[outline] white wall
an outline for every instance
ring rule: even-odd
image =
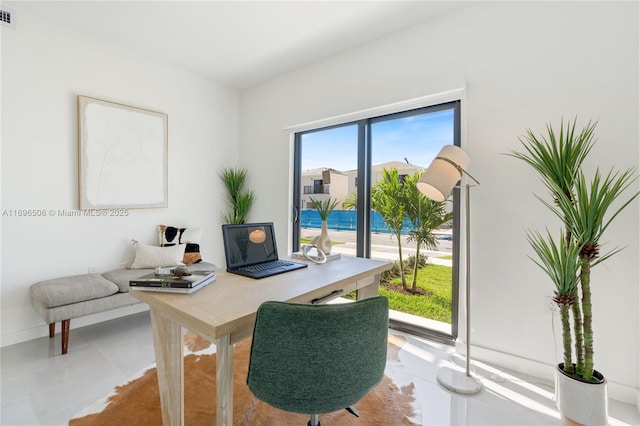
[[[277,79],[243,94],[242,102],[241,151],[253,154],[240,156],[241,165],[251,171],[251,185],[259,193],[255,213],[261,220],[274,220],[281,244],[287,238],[292,194],[280,190],[291,182],[291,146],[284,128],[457,88],[466,83],[466,137],[463,144],[472,157],[471,173],[483,184],[473,191],[472,222],[473,281],[472,338],[476,357],[496,361],[551,379],[556,356],[551,328],[551,316],[544,315],[544,297],[552,293],[552,284],[526,256],[532,254],[524,237],[525,229],[532,226],[559,229],[560,225],[533,196],[533,192],[545,194],[534,171],[503,153],[519,148],[518,139],[528,127],[541,134],[548,122],[558,125],[560,118],[599,119],[597,134],[599,141],[587,163],[588,169],[638,166],[639,151],[638,106],[638,4],[634,2],[499,2],[478,4],[351,51]],[[638,204],[637,200],[619,217],[606,236],[607,247],[622,246],[627,248],[593,271],[596,367],[608,377],[610,397],[636,402],[639,372],[638,261]]]
[[[169,209],[130,210],[128,217],[61,217],[53,214],[42,217],[2,217],[2,249],[1,296],[2,346],[45,334],[47,329],[30,306],[28,286],[36,281],[62,276],[86,273],[91,265],[101,272],[120,267],[120,263],[133,257],[129,243],[132,237],[146,243],[157,244],[156,225],[203,226],[204,235],[201,247],[205,260],[224,265],[220,228],[224,191],[217,174],[223,167],[236,165],[238,160],[239,99],[236,92],[200,77],[93,40],[86,34],[52,26],[31,7],[12,6],[20,19],[16,30],[2,28],[2,210],[7,212],[13,209],[78,210],[77,112],[76,95],[81,94],[167,113],[169,122]],[[92,322],[92,317],[72,321],[72,327]]]

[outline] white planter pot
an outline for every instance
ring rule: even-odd
[[[328,256],[331,252],[332,246],[332,242],[328,232],[327,222],[322,220],[322,225],[320,237],[316,243],[316,247],[323,251]]]
[[[590,383],[581,381],[568,376],[562,372],[560,365],[556,370],[555,390],[557,407],[563,417],[563,421],[568,425],[603,426],[608,425],[607,383],[600,373],[594,371],[594,375],[602,376],[602,383]]]

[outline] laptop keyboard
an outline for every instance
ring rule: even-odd
[[[278,267],[290,265],[292,263],[287,261],[279,260],[274,260],[276,261],[271,261],[254,265],[250,265],[239,268],[239,270],[250,272],[257,272],[269,269],[277,268]]]

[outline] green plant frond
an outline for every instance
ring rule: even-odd
[[[537,260],[531,257],[528,257],[549,276],[554,284],[559,295],[563,296],[572,294],[578,286],[579,280],[579,273],[581,266],[579,255],[582,246],[572,242],[567,246],[561,234],[558,244],[547,229],[546,236],[536,230],[531,230],[527,232],[527,239],[535,252],[538,258]]]
[[[591,267],[593,267],[603,262],[624,249],[624,247],[620,247],[622,248],[615,248],[608,252],[603,255],[601,254],[598,258],[591,262]]]
[[[343,202],[342,208],[346,210],[350,210],[358,208],[357,207],[357,199],[358,195],[356,190]]]
[[[223,214],[222,218],[225,223],[232,224],[240,224],[244,223],[249,210],[255,199],[255,192],[244,189],[247,175],[247,171],[243,169],[229,168],[225,168],[218,174],[227,191],[227,201],[230,211]]]
[[[236,219],[239,221],[236,223],[244,223],[250,208],[255,199],[253,192],[245,191],[238,194],[234,208],[236,212]]]
[[[242,190],[244,186],[246,179],[247,174],[246,170],[239,169],[233,168],[225,168],[219,175],[225,186],[229,194],[236,194]]]
[[[547,136],[536,137],[531,130],[526,130],[526,136],[518,138],[525,152],[512,151],[509,155],[524,161],[537,171],[542,176],[544,181],[554,182],[565,193],[570,195],[574,180],[582,163],[592,148],[595,142],[593,135],[597,123],[589,121],[577,136],[575,132],[577,118],[573,122],[565,123],[563,119],[561,122],[558,136],[551,125],[547,123]]]
[[[320,200],[310,197],[310,201],[312,205],[318,212],[320,216],[322,221],[326,221],[333,210],[338,206],[339,202],[337,199],[330,198],[324,200]]]
[[[404,206],[405,192],[399,180],[397,169],[393,168],[383,170],[382,179],[379,180],[371,190],[371,207],[381,215],[387,225],[394,233],[399,234],[401,233],[402,224],[406,216]]]
[[[228,213],[224,213],[222,217],[224,223],[229,224],[234,224],[238,223],[236,221],[235,214],[234,216],[233,212],[226,212]]]
[[[566,196],[557,195],[557,210],[548,203],[544,203],[549,207],[559,216],[565,218],[568,229],[576,236],[580,236],[580,243],[596,245],[615,217],[634,200],[640,195],[640,190],[634,193],[606,219],[607,213],[614,203],[637,179],[634,167],[621,173],[610,170],[604,178],[597,169],[590,183],[581,172],[575,184],[575,195],[573,200],[569,200]]]

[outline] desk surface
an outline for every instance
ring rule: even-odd
[[[359,298],[377,294],[379,274],[392,267],[390,262],[343,256],[339,259],[322,264],[309,263],[309,267],[257,280],[221,271],[216,272],[217,278],[215,282],[194,293],[180,294],[138,291],[132,290],[132,295],[150,306],[160,394],[164,426],[184,425],[183,335],[180,327],[186,327],[212,340],[216,345],[216,398],[218,426],[232,426],[233,419],[233,343],[251,335],[258,307],[265,301],[271,300],[307,303],[315,299],[321,298],[339,290],[346,292],[357,290]]]
[[[210,338],[214,339],[252,327],[257,309],[261,303],[267,300],[290,301],[307,303],[316,298],[322,297],[336,290],[344,289],[347,284],[355,282],[357,287],[358,280],[368,279],[390,268],[390,262],[343,256],[341,258],[322,264],[309,263],[307,268],[276,275],[257,280],[229,273],[222,270],[216,271],[217,278],[215,282],[192,294],[180,294],[133,291],[132,295],[155,308],[159,312],[178,320],[184,327],[197,330]]]

